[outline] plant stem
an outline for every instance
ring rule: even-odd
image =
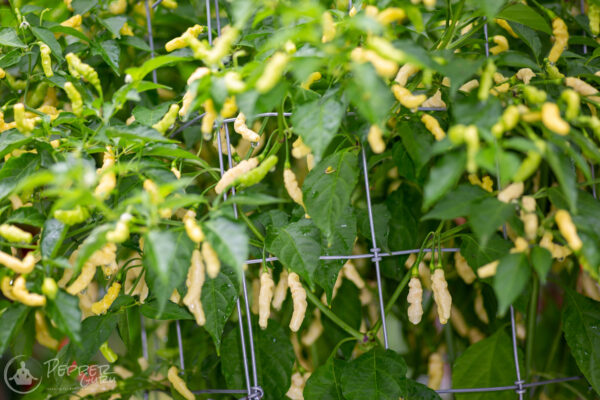
[[[395,303],[405,287],[408,283],[412,275],[411,275],[410,271],[407,271],[402,280],[398,285],[392,295],[390,299],[386,305],[384,309],[384,313],[387,314]],[[370,332],[376,333],[379,329],[381,325],[382,321],[380,316],[380,318],[371,329]]]
[[[529,380],[530,372],[532,368],[534,340],[535,338],[535,329],[536,325],[539,290],[539,278],[534,273],[533,279],[533,283],[527,318],[527,328],[525,366],[526,380]]]
[[[451,24],[450,28],[446,30],[443,37],[438,49],[442,49],[446,48],[446,47],[453,37],[464,6],[465,0],[461,0],[456,7],[456,9],[453,13],[450,5],[449,7],[451,14]]]
[[[252,232],[260,241],[264,243],[265,239],[263,235],[260,233],[256,227],[248,217],[245,213],[240,210],[239,215],[244,221]]]
[[[330,319],[337,325],[351,335],[356,339],[362,341],[365,335],[353,328],[341,319],[332,311],[327,307],[305,286],[305,290],[308,298],[322,313]]]

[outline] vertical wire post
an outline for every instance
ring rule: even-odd
[[[387,324],[385,314],[385,309],[383,299],[383,293],[380,269],[380,264],[381,258],[379,254],[380,249],[377,247],[375,230],[370,194],[370,188],[365,147],[363,146],[361,150],[363,170],[367,204],[367,209],[369,220],[372,244],[373,248],[371,250],[373,256],[372,260],[375,264],[379,305],[381,317],[384,342],[385,349],[389,348],[387,329]]]

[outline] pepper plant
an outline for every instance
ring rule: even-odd
[[[226,396],[273,399],[438,399],[436,390],[508,386],[510,390],[454,395],[458,398],[512,399],[518,395],[536,399],[593,399],[600,395],[600,204],[597,199],[600,128],[598,112],[600,1],[422,0],[318,1],[226,0],[214,3],[195,0],[165,0],[152,3],[133,0],[12,0],[0,6],[0,348],[7,377],[19,367],[14,357],[34,358],[44,365],[66,365],[65,373],[47,372],[25,398],[69,397],[138,398],[165,392],[176,398],[216,396],[206,389],[227,389]],[[521,390],[523,382],[552,381],[566,376],[573,379]]]

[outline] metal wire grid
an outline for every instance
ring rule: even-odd
[[[242,278],[242,294],[244,302],[250,357],[250,366],[248,362],[248,351],[246,347],[244,320],[239,296],[236,303],[240,333],[246,390],[218,389],[210,389],[194,391],[195,394],[247,394],[243,399],[261,399],[264,393],[258,382],[255,352],[246,281]],[[379,307],[381,316],[384,346],[388,350],[389,345],[381,282],[380,263],[383,257],[387,257],[418,253],[420,249],[401,250],[382,253],[377,246],[373,214],[370,193],[369,177],[365,147],[362,146],[361,155],[372,248],[369,253],[356,255],[344,255],[320,256],[320,260],[342,260],[370,258],[375,265]],[[522,379],[518,358],[515,315],[513,305],[510,310],[512,346],[516,377],[515,385],[494,387],[447,389],[438,390],[438,394],[455,393],[477,393],[514,390],[521,400],[527,389],[554,383],[558,383],[579,380],[579,376],[559,378],[527,383]],[[151,50],[151,57],[154,57],[154,43],[152,29],[152,22],[150,8],[155,9],[163,0],[158,0],[150,6],[149,0],[145,0],[146,16],[149,46]],[[185,366],[180,323],[176,320],[176,328],[181,372],[185,371]],[[212,45],[212,17],[210,0],[206,0],[206,11],[208,30],[208,42]],[[142,350],[144,357],[148,357],[147,337],[143,315],[141,321]],[[204,114],[200,114],[184,124],[172,133],[171,137],[200,121]],[[227,148],[230,148],[229,124],[233,122],[236,118],[229,118],[222,121],[225,132]],[[217,34],[221,34],[221,25],[218,0],[214,0]],[[222,145],[221,140],[217,140],[221,176],[225,173],[225,169],[222,156]],[[278,257],[268,257],[264,259],[255,259],[247,260],[246,264],[256,264],[268,261],[277,261]],[[487,22],[484,26],[485,48],[486,57],[489,57],[488,30]],[[420,107],[420,111],[445,111],[445,108],[436,108]],[[270,112],[257,115],[256,117],[279,116],[277,112]],[[231,152],[227,151],[228,169],[233,167]],[[459,248],[442,248],[441,252],[458,252]],[[233,204],[234,216],[238,217],[237,204]],[[156,69],[152,73],[153,82],[157,83]],[[581,12],[584,8],[584,0],[580,0]],[[596,199],[596,188],[593,184],[593,194]],[[587,55],[587,46],[583,46],[583,52]],[[231,196],[235,196],[235,189],[231,189]],[[289,117],[292,113],[284,113],[284,117]],[[148,393],[144,392],[144,398],[148,399]],[[503,229],[505,240],[507,232]],[[220,127],[216,126],[217,135]],[[227,192],[222,196],[227,199]],[[353,6],[350,0],[349,9]],[[425,248],[425,252],[432,251]]]

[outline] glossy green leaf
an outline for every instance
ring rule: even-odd
[[[475,269],[481,266],[489,263],[502,257],[507,254],[512,246],[511,242],[504,239],[498,234],[495,234],[491,236],[486,245],[482,245],[479,241],[472,236],[466,235],[462,237],[461,247],[460,251],[467,261],[470,266]]]
[[[44,215],[39,212],[36,208],[32,207],[25,207],[25,206],[16,210],[7,218],[6,223],[19,224],[32,226],[40,228],[43,226],[46,219]]]
[[[507,386],[513,385],[516,377],[511,338],[501,329],[493,335],[470,346],[455,362],[453,366],[453,387],[460,388],[473,388]],[[455,394],[457,400],[513,400],[515,396],[514,391],[499,391],[495,392],[487,392]]]
[[[494,197],[489,197],[472,206],[468,218],[470,225],[482,245],[485,245],[491,236],[515,211],[514,205],[505,203],[498,200]]]
[[[410,379],[405,379],[402,383],[402,393],[401,395],[404,400],[438,400],[442,398],[438,395],[435,391],[424,385],[420,383]]]
[[[11,192],[20,182],[34,173],[37,169],[40,163],[39,155],[27,153],[17,157],[12,157],[5,163],[0,171],[0,201],[11,193]]]
[[[325,364],[322,365],[313,372],[306,383],[303,394],[306,400],[318,399],[323,400],[343,400],[344,398],[341,391],[340,380],[341,382],[341,372],[347,363],[346,361],[332,357],[330,357]]]
[[[551,254],[547,249],[537,246],[531,248],[530,255],[532,265],[538,276],[542,284],[544,284],[552,266],[552,258]]]
[[[583,296],[570,289],[566,289],[566,304],[562,315],[564,335],[579,368],[599,396],[600,394],[600,355],[600,303]]]
[[[42,230],[40,245],[40,250],[43,258],[51,258],[56,255],[58,250],[57,246],[60,246],[61,242],[66,230],[69,229],[64,224],[57,220],[53,218],[46,221]]]
[[[378,124],[382,126],[387,117],[388,113],[394,102],[394,99],[388,87],[376,73],[370,62],[363,64],[352,64],[353,76],[345,92],[353,106],[358,110],[359,114],[372,124]]]
[[[458,181],[465,168],[466,159],[466,155],[463,151],[449,153],[443,156],[439,161],[431,170],[426,184],[424,188],[424,201],[423,208],[427,209],[431,206],[447,193]]]
[[[128,19],[124,16],[114,16],[104,19],[100,18],[99,21],[112,35],[113,37],[120,38],[120,30]]]
[[[466,184],[461,184],[441,199],[427,214],[423,216],[423,220],[432,219],[448,220],[468,215],[473,204],[490,195],[485,191],[476,185]]]
[[[66,334],[73,342],[81,342],[81,337],[80,333],[81,329],[81,312],[79,308],[79,299],[77,296],[73,296],[62,290],[58,290],[55,300],[49,299],[46,309],[47,314],[60,330]]]
[[[341,383],[343,396],[348,400],[362,400],[366,399],[377,400],[398,400],[402,392],[403,381],[407,370],[407,366],[402,357],[392,350],[386,350],[380,347],[376,347],[349,363],[343,368],[341,376]]]
[[[254,319],[254,334],[258,382],[264,391],[264,400],[276,400],[283,399],[291,383],[292,370],[295,359],[293,348],[288,336],[288,332],[274,320],[269,320],[268,327],[264,330],[260,329]],[[221,369],[229,388],[245,389],[243,362],[241,357],[242,353],[239,328],[236,323],[236,328],[230,330],[223,339],[223,347],[228,350],[222,354]],[[247,343],[246,349],[250,348]]]
[[[0,30],[0,45],[10,47],[26,48],[27,47],[18,36],[16,30],[8,27]]]
[[[132,111],[132,113],[135,117],[135,121],[143,125],[150,127],[158,122],[164,115],[170,107],[169,103],[165,102],[158,105],[158,106],[151,108],[139,105],[135,107]]]
[[[193,315],[184,307],[169,301],[165,305],[161,313],[158,301],[155,299],[148,301],[141,305],[140,310],[141,314],[148,318],[159,320],[194,320]]]
[[[350,203],[350,197],[358,180],[358,157],[354,151],[342,151],[333,154],[319,162],[309,173],[302,187],[304,201],[308,213],[330,242],[334,231],[339,223],[340,218],[344,217],[343,212]]]
[[[159,314],[163,311],[170,296],[174,289],[180,285],[185,279],[189,267],[194,244],[188,237],[185,231],[159,230],[152,230],[145,235],[144,242],[143,263],[146,268],[146,281],[152,293],[157,298]]]
[[[52,54],[60,60],[62,60],[63,56],[62,48],[54,36],[52,32],[47,29],[39,27],[31,27],[32,33],[35,35],[37,39],[45,43],[51,50]]]
[[[81,343],[70,342],[68,352],[72,354],[78,364],[85,364],[90,361],[93,356],[97,353],[100,347],[111,335],[116,328],[120,317],[119,313],[109,313],[104,315],[87,317],[81,324]]]
[[[31,308],[19,303],[12,303],[9,307],[0,314],[0,353],[4,353],[4,351],[20,330],[31,309]]]
[[[219,275],[213,279],[207,276],[202,289],[201,299],[206,318],[206,323],[204,327],[212,337],[218,352],[219,350],[225,325],[232,313],[239,293],[239,273],[227,265],[221,265],[221,269]]]
[[[146,75],[154,70],[165,66],[172,65],[179,62],[187,61],[189,59],[187,57],[183,57],[170,55],[157,56],[159,57],[152,58],[145,62],[142,66],[130,68],[126,70],[126,73],[130,75],[133,81],[138,81],[143,79]]]
[[[343,104],[335,98],[335,96],[326,94],[323,98],[304,104],[298,106],[294,111],[291,120],[294,129],[294,133],[298,134],[306,145],[310,147],[317,160],[320,159],[327,146],[337,133],[345,113],[345,108]]]
[[[498,314],[503,316],[510,306],[522,292],[526,286],[531,275],[531,271],[526,254],[523,253],[507,254],[500,260],[494,280],[493,285],[498,301]]]
[[[313,277],[319,264],[319,257],[321,252],[320,237],[319,231],[311,219],[304,219],[279,228],[270,229],[265,240],[265,244],[268,251],[278,257],[280,261],[285,267],[290,269],[298,274],[312,286],[313,284]]]
[[[552,33],[551,27],[541,15],[532,8],[522,3],[515,3],[503,9],[497,16],[497,18],[506,19],[504,20],[513,21],[522,24],[528,27],[548,34]]]
[[[224,218],[217,218],[210,220],[203,224],[203,230],[207,239],[217,253],[222,262],[231,266],[236,273],[239,281],[243,275],[242,268],[248,257],[248,237],[244,228],[240,223]]]
[[[358,330],[360,326],[362,318],[361,305],[359,297],[360,292],[355,285],[346,279],[344,279],[341,287],[339,288],[336,296],[331,303],[331,310],[341,319],[354,329]],[[327,343],[329,348],[333,348],[343,339],[350,337],[349,334],[324,315],[321,318],[324,331],[323,335]],[[344,356],[349,358],[355,345],[354,341],[342,344],[340,349]]]

